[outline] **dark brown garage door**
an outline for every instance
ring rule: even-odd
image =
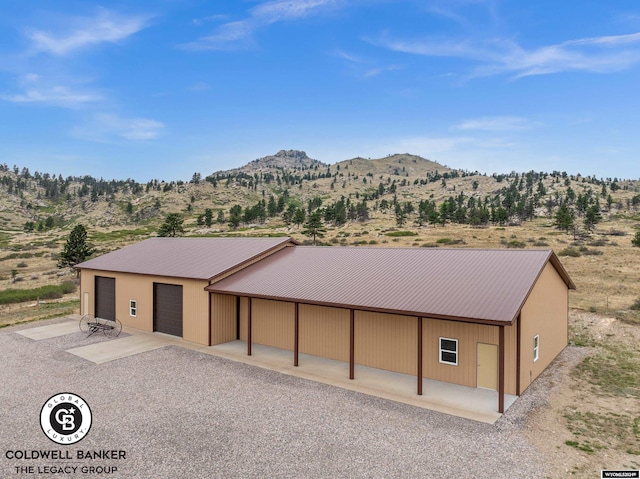
[[[182,337],[182,331],[183,317],[182,319],[183,303],[182,286],[157,283],[154,283],[154,331],[156,331],[177,336]]]
[[[115,278],[95,276],[95,316],[103,319],[114,320],[116,319],[115,306]]]

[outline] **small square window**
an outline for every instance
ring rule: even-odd
[[[458,365],[458,340],[454,339],[439,337],[439,362],[445,364]]]
[[[130,316],[132,317],[136,317],[137,315],[137,301],[135,300],[130,300]]]
[[[533,339],[533,361],[535,362],[538,360],[539,356],[539,335],[535,335]]]

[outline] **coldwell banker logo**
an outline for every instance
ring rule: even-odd
[[[58,393],[47,400],[41,409],[40,418],[40,422],[43,432],[49,439],[58,444],[67,445],[75,444],[80,441],[86,436],[90,429],[92,421],[92,414],[88,404],[78,395],[71,393]]]

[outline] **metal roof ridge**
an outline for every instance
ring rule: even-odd
[[[335,249],[382,250],[400,250],[411,251],[415,250],[420,251],[484,251],[497,252],[499,251],[513,253],[536,252],[553,252],[553,249],[547,248],[515,249],[513,248],[508,249],[500,248],[485,248],[463,247],[458,248],[450,247],[438,247],[432,248],[414,247],[402,246],[398,247],[386,246],[375,246],[363,245],[359,246],[353,245],[309,245],[299,244],[300,247],[306,249],[322,249],[327,250],[331,248]]]

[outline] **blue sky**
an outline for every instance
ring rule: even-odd
[[[344,0],[200,1],[196,0],[112,1],[100,5],[82,1],[15,2],[0,0],[0,162],[44,172],[134,179],[190,179],[195,171],[205,174],[237,166],[282,149],[303,149],[314,159],[330,163],[358,156],[376,158],[392,153],[413,153],[453,167],[489,173],[532,170],[557,170],[601,177],[640,178],[640,5],[637,1],[541,0],[535,2],[479,0]]]

